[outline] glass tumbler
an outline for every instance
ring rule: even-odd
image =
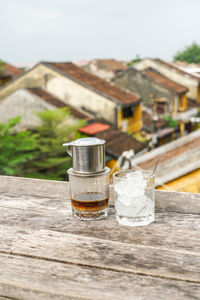
[[[106,218],[108,215],[109,193],[109,177],[110,169],[106,167],[104,172],[93,174],[88,175],[75,173],[70,168],[68,171],[70,186],[71,199],[72,213],[73,216],[81,220],[98,220]]]
[[[147,225],[154,221],[155,199],[154,181],[154,177],[153,172],[149,170],[137,169],[132,169],[124,171],[120,171],[113,174],[114,194],[116,214],[116,218],[119,224],[123,225],[134,226],[138,226]]]

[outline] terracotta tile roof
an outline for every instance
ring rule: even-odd
[[[21,74],[22,72],[23,74],[23,70],[20,69],[10,64],[6,63],[5,75],[9,75],[13,77],[14,78]]]
[[[174,179],[189,173],[199,168],[200,166],[200,129],[174,141],[161,146],[149,152],[134,159],[133,165],[137,165],[145,169],[152,169],[159,157],[161,156],[156,178],[158,178],[157,185],[160,185],[161,182],[165,183],[170,181]]]
[[[64,107],[68,107],[74,117],[79,119],[90,120],[92,119],[88,114],[83,111],[72,106],[68,105],[53,95],[39,88],[29,88],[28,91],[35,95],[36,95],[44,100],[50,104],[54,106],[59,108]]]
[[[93,136],[106,140],[106,150],[108,154],[116,158],[117,158],[125,151],[127,151],[133,148],[136,153],[146,148],[146,145],[134,139],[125,133],[123,133],[120,131],[116,129],[110,128],[110,129],[98,133]]]
[[[114,59],[97,59],[96,61],[101,65],[107,69],[112,71],[123,70],[127,69],[127,68],[124,63],[121,62]]]
[[[165,162],[170,161],[173,159],[177,158],[182,154],[185,152],[189,152],[190,151],[194,148],[196,148],[200,149],[200,139],[199,137],[195,139],[176,148],[169,151],[166,151],[162,156],[160,160],[160,165]],[[141,168],[147,169],[152,167],[152,159],[150,159],[148,160],[143,162],[139,164]],[[158,156],[154,156],[153,160],[155,161],[158,159],[159,155]]]
[[[93,128],[92,126],[94,123],[94,128],[99,126],[101,130],[95,133],[95,129],[94,132],[87,130],[87,132],[81,130],[82,128],[79,129],[79,131],[83,132],[91,136],[93,136],[106,141],[106,151],[107,153],[115,158],[117,158],[125,151],[127,151],[131,149],[134,149],[135,153],[136,153],[146,148],[146,145],[136,140],[127,134],[120,131],[120,130],[112,128],[112,127],[105,123],[95,122],[88,125],[83,127],[83,128],[87,128],[87,126]],[[103,126],[108,126],[108,128],[103,130]]]
[[[176,67],[172,64],[166,62],[162,60],[157,58],[158,59],[155,59],[153,60],[168,67],[184,75],[188,75],[187,76],[195,79],[199,81],[200,81],[200,78],[194,75],[189,73],[182,70],[177,67]]]
[[[152,114],[150,114],[150,113],[146,111],[142,111],[142,113],[143,125],[149,129],[151,129],[152,123]],[[159,118],[156,122],[156,129],[157,129],[161,128],[166,127],[168,122],[164,120],[160,119]]]
[[[107,124],[100,123],[98,122],[94,122],[96,123],[89,124],[79,129],[80,132],[90,135],[93,135],[99,132],[104,131],[110,128],[111,127]]]
[[[159,84],[167,88],[168,89],[172,90],[178,94],[185,93],[188,91],[188,88],[185,87],[172,81],[166,77],[162,75],[156,71],[150,68],[142,71],[142,74],[146,75],[147,77],[151,79],[158,84]]]
[[[123,104],[130,104],[139,103],[137,102],[141,100],[139,97],[130,93],[126,92],[98,77],[84,70],[70,62],[64,63],[60,63],[44,62],[45,65],[51,67],[58,70],[59,71],[64,75],[69,77],[73,79],[87,87],[104,96],[115,102]]]

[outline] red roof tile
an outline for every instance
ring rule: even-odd
[[[115,102],[123,104],[131,104],[138,103],[140,99],[141,98],[137,96],[122,90],[117,87],[94,75],[69,62],[65,63],[60,63],[44,62],[45,65],[51,67],[60,71],[63,75],[68,76],[98,93],[99,93],[104,96]]]
[[[175,66],[160,59],[155,59],[153,60],[164,65],[172,69],[173,69],[178,72],[184,75],[188,75],[187,76],[195,79],[199,81],[200,81],[200,77],[198,77],[190,73],[188,73],[182,70],[177,67],[175,67]]]
[[[143,123],[144,126],[148,127],[148,129],[151,129],[152,125],[152,114],[150,114],[150,113],[146,111],[142,111],[142,115]],[[157,129],[161,128],[166,127],[168,122],[164,120],[160,119],[158,119],[155,123],[156,129]]]
[[[102,139],[106,141],[106,149],[107,153],[116,158],[117,158],[125,151],[127,151],[133,149],[136,153],[142,150],[146,147],[146,145],[136,140],[127,134],[122,132],[119,130],[112,128],[109,129],[95,134],[95,137]]]
[[[6,64],[5,74],[4,72],[5,75],[10,75],[14,78],[21,74],[23,71],[20,69],[14,66],[7,63]]]
[[[147,77],[151,79],[158,84],[159,84],[167,88],[168,89],[175,91],[177,94],[186,93],[188,90],[189,89],[173,81],[162,75],[156,71],[152,69],[149,68],[142,71],[142,74],[146,75]]]
[[[107,124],[100,123],[98,122],[94,122],[96,123],[89,124],[79,129],[80,132],[90,135],[92,135],[102,131],[104,131],[110,128],[111,127]]]
[[[83,111],[72,106],[68,105],[53,95],[39,88],[29,88],[28,91],[36,95],[44,100],[50,104],[54,106],[59,108],[64,107],[68,107],[74,117],[79,119],[90,120],[92,119],[88,114]]]
[[[128,69],[127,68],[124,63],[121,62],[114,59],[97,59],[96,61],[106,69],[113,71],[122,70]]]

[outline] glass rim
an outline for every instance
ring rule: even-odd
[[[78,177],[93,177],[102,176],[108,174],[110,172],[110,168],[106,167],[105,168],[102,172],[94,173],[77,173],[73,171],[73,168],[68,169],[67,171],[68,175]]]
[[[122,173],[129,173],[133,171],[142,171],[150,174],[147,174],[149,179],[150,178],[151,178],[155,176],[155,173],[154,175],[153,171],[145,169],[139,168],[141,169],[133,169],[121,170],[114,173],[113,174],[113,178],[115,178],[119,180],[124,180],[125,178],[125,180],[128,178],[121,177],[121,178],[116,176],[119,174]]]

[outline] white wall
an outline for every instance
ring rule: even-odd
[[[98,62],[94,61],[90,63],[89,68],[90,72],[99,77],[105,80],[110,81],[111,81],[111,80],[114,76],[114,72],[109,70],[108,70],[98,67]]]
[[[24,89],[20,89],[4,99],[0,101],[0,121],[1,123],[5,123],[10,119],[21,115],[21,119],[20,123],[16,126],[17,131],[26,128],[32,128],[40,124],[40,120],[39,119],[34,113],[35,111],[52,110],[56,108],[52,105],[46,102],[37,96]]]
[[[61,77],[59,76],[49,80],[45,87],[46,90],[52,94],[60,98],[64,102],[78,108],[84,108],[87,112],[87,110],[94,114],[98,118],[103,118],[110,122],[114,124],[115,120],[115,110],[116,104],[110,100],[94,92],[67,78]]]
[[[115,110],[116,104],[110,100],[96,93],[65,77],[61,75],[57,72],[45,66],[46,65],[39,64],[39,65],[15,80],[10,85],[6,86],[0,90],[0,99],[2,99],[0,102],[6,97],[10,95],[16,91],[21,88],[36,87],[41,87],[59,98],[64,102],[78,108],[84,108],[92,113],[99,118],[103,118],[110,122],[114,124],[115,120]]]

